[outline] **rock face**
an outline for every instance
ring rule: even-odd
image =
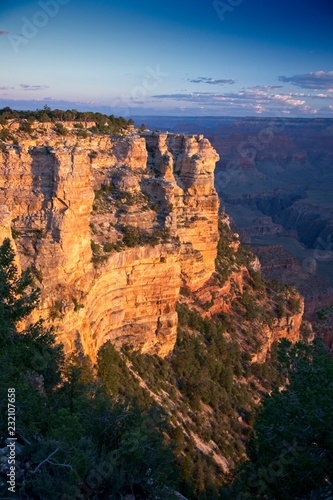
[[[0,152],[0,241],[10,236],[17,250],[21,267],[31,266],[42,291],[40,309],[34,313],[53,325],[68,352],[78,343],[94,358],[100,345],[110,338],[116,345],[128,343],[140,350],[165,356],[172,350],[176,339],[177,317],[175,308],[181,284],[197,291],[213,274],[218,238],[218,198],[214,186],[213,174],[218,155],[207,140],[200,136],[194,136],[148,133],[113,139],[108,136],[91,136],[79,139],[74,135],[61,139],[50,129],[45,137],[22,138],[19,146],[9,145]]]
[[[298,341],[300,337],[300,330],[303,318],[304,310],[304,302],[303,297],[299,296],[301,308],[299,312],[294,314],[284,316],[283,318],[274,322],[272,328],[265,327],[262,331],[263,340],[262,347],[258,353],[252,357],[252,362],[263,363],[267,358],[272,344],[284,338],[288,339],[290,342],[294,343]]]
[[[194,309],[203,317],[212,317],[216,314],[226,314],[236,328],[231,337],[238,338],[239,346],[251,356],[251,361],[261,363],[266,361],[271,349],[273,343],[285,338],[294,343],[300,339],[300,331],[304,313],[304,299],[298,292],[295,296],[299,303],[299,312],[294,312],[286,311],[280,319],[276,317],[269,326],[264,322],[258,318],[254,319],[250,322],[252,327],[255,326],[257,339],[260,343],[260,347],[253,347],[243,344],[249,334],[249,322],[235,314],[235,300],[238,296],[242,296],[246,288],[249,276],[249,270],[242,265],[239,269],[232,272],[222,287],[214,281],[214,276],[201,288],[188,297],[180,296],[180,302],[188,305],[190,309]],[[259,309],[263,304],[267,310],[273,308],[266,296],[260,305],[259,301],[255,306]],[[257,261],[254,262],[253,270],[257,265]]]
[[[218,240],[218,211],[219,203],[213,184],[206,179],[212,179],[218,155],[211,146],[208,140],[200,136],[194,137],[160,134],[147,136],[148,164],[149,171],[158,177],[149,179],[145,187],[146,192],[156,197],[168,214],[165,219],[165,225],[169,228],[172,235],[178,236],[181,244],[181,270],[184,283],[192,290],[200,288],[210,277],[215,270],[216,247]],[[172,207],[172,212],[167,209]]]

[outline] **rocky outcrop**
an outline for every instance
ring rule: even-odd
[[[13,237],[22,267],[31,266],[42,292],[40,309],[34,313],[54,325],[59,337],[69,352],[79,343],[94,358],[100,345],[109,338],[118,346],[128,343],[140,350],[166,356],[172,349],[176,340],[177,317],[175,308],[181,283],[193,291],[201,288],[213,273],[218,237],[218,198],[213,185],[213,172],[218,156],[207,140],[202,137],[151,133],[134,134],[121,138],[93,135],[80,139],[72,132],[62,139],[52,129],[31,139],[22,133],[18,146],[9,145],[0,152],[0,242],[6,237]]]
[[[199,289],[190,293],[186,288],[181,290],[180,304],[184,304],[191,310],[195,310],[204,318],[216,318],[226,323],[226,336],[230,339],[237,340],[240,348],[250,356],[252,362],[262,363],[267,360],[273,343],[285,337],[293,343],[299,340],[304,311],[304,300],[297,290],[290,287],[284,287],[280,284],[271,284],[263,282],[261,276],[261,263],[257,256],[250,253],[240,246],[238,235],[231,230],[229,217],[225,214],[221,214],[219,251],[217,261],[217,272]],[[246,251],[247,258],[243,257]]]
[[[195,137],[190,137],[179,135],[154,134],[146,136],[148,155],[148,169],[157,177],[149,179],[145,186],[145,192],[156,197],[161,204],[166,213],[165,224],[170,230],[172,235],[178,236],[181,244],[181,270],[184,283],[192,290],[196,290],[206,282],[215,270],[215,262],[218,237],[218,212],[219,202],[212,182],[207,182],[207,179],[213,180],[215,164],[219,157],[208,141],[201,136]]]
[[[262,363],[266,361],[270,351],[273,342],[277,342],[283,338],[285,338],[293,343],[297,342],[300,338],[300,330],[303,319],[304,309],[304,299],[299,295],[300,305],[300,310],[296,313],[284,315],[280,320],[276,320],[270,329],[267,325],[261,330],[262,345],[258,353],[254,354],[252,357],[252,362]]]

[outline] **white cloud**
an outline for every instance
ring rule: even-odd
[[[315,94],[307,93],[288,93],[276,92],[282,86],[256,86],[236,92],[227,93],[201,92],[166,94],[152,96],[159,101],[175,102],[187,102],[190,107],[199,106],[205,106],[206,109],[221,109],[221,112],[226,113],[237,109],[241,112],[250,114],[253,113],[259,114],[266,113],[282,113],[290,114],[295,113],[301,116],[308,114],[316,114],[319,110],[310,104],[312,98],[330,99],[330,96],[322,93]]]
[[[282,76],[278,77],[279,81],[286,83],[290,83],[293,85],[301,88],[317,90],[327,90],[333,88],[333,71],[328,72],[322,71],[318,71],[299,75],[295,75],[290,77]]]
[[[196,83],[200,84],[202,83],[212,85],[217,85],[234,84],[236,80],[232,79],[214,79],[210,77],[198,77],[194,79],[188,79],[188,81],[192,83]]]
[[[45,85],[34,85],[24,84],[20,84],[19,86],[21,90],[27,91],[31,91],[44,90],[49,88],[49,86]]]

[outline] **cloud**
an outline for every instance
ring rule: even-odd
[[[208,77],[198,77],[195,79],[188,79],[189,82],[194,83],[204,83],[212,85],[217,85],[234,84],[236,80],[232,79],[215,79]]]
[[[242,90],[238,92],[225,93],[203,92],[164,94],[152,96],[160,101],[176,101],[179,103],[187,103],[189,107],[200,106],[208,110],[210,109],[219,110],[223,113],[231,113],[260,114],[265,113],[282,114],[280,113],[295,114],[301,116],[312,114],[318,110],[312,107],[305,97],[317,97],[310,94],[285,93],[268,91],[269,88],[275,90],[275,86],[265,88],[258,86]]]
[[[268,86],[262,85],[255,85],[257,86],[250,87],[248,90],[267,92],[269,91],[278,90],[284,87],[281,85]]]
[[[276,104],[286,103],[291,106],[302,106],[305,104],[305,100],[301,99],[295,99],[292,94],[281,94],[277,93],[269,95],[267,92],[249,89],[233,93],[228,93],[220,94],[209,92],[196,92],[185,94],[167,94],[152,96],[159,99],[170,99],[195,103],[214,105],[218,105],[222,103],[228,103],[245,104],[243,103],[259,106],[275,103]]]
[[[333,97],[331,94],[321,93],[305,93],[301,92],[303,93],[291,93],[287,94],[291,97],[295,97],[297,98],[299,97],[303,98],[320,99],[328,99],[332,100],[333,98]]]
[[[0,86],[0,90],[10,90],[15,89],[15,87],[7,86]]]
[[[47,89],[50,87],[46,85],[36,85],[20,84],[20,89],[26,91],[35,91]]]
[[[319,90],[328,90],[333,88],[333,71],[328,72],[320,71],[297,75],[289,77],[283,76],[279,76],[278,80],[285,83],[290,83],[295,86],[306,89]]]
[[[9,31],[5,30],[0,30],[0,37],[1,35],[5,35],[9,34]]]

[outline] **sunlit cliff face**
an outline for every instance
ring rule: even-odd
[[[70,351],[78,342],[93,358],[102,343],[109,339],[119,346],[127,343],[142,350],[164,356],[172,350],[176,339],[177,317],[175,309],[181,284],[198,291],[214,272],[218,233],[218,200],[213,181],[213,174],[218,155],[204,137],[145,133],[114,139],[109,136],[91,136],[79,139],[72,133],[61,139],[49,128],[43,135],[36,133],[33,139],[22,133],[18,146],[8,146],[0,152],[0,239],[10,236],[15,244],[22,268],[31,266],[41,291],[40,309],[35,313],[54,325],[60,339]]]

